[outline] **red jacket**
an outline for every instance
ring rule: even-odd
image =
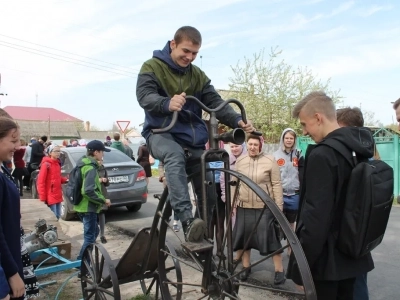
[[[59,161],[55,159],[48,157],[44,157],[41,163],[41,165],[37,180],[37,190],[41,201],[45,202],[49,205],[60,203],[63,201],[61,184],[67,182],[67,178],[61,176],[61,167]]]

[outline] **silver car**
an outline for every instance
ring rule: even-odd
[[[103,164],[107,171],[110,184],[107,188],[108,195],[107,198],[111,200],[111,207],[115,207],[126,206],[129,211],[135,212],[139,211],[143,203],[147,203],[147,192],[146,175],[142,167],[119,150],[111,148],[111,152],[104,152],[104,157]],[[61,149],[61,154],[60,158],[62,167],[61,170],[62,175],[67,177],[81,157],[86,154],[86,147],[68,147]],[[63,185],[63,197],[62,214],[61,218],[64,220],[72,220],[75,216],[75,212],[72,205],[65,195],[65,185]],[[32,189],[33,187],[32,195],[36,186],[36,180],[37,174],[32,174],[33,175]]]

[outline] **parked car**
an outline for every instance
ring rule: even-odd
[[[130,211],[135,212],[139,211],[143,203],[147,203],[147,191],[146,176],[142,167],[119,150],[111,148],[111,152],[104,152],[104,158],[103,163],[107,171],[110,183],[107,189],[108,193],[108,197],[111,201],[111,207],[116,207],[125,206]],[[61,175],[68,177],[70,173],[75,166],[77,161],[86,153],[86,148],[82,147],[66,147],[68,148],[61,148],[60,162],[61,160]],[[61,218],[64,220],[72,220],[75,216],[75,212],[72,205],[65,195],[65,185],[63,185],[63,195],[62,214]],[[38,198],[36,183],[37,176],[40,170],[35,170],[32,174],[31,181],[32,198]]]

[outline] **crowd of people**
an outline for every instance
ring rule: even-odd
[[[201,191],[202,183],[199,174],[191,178],[195,197],[190,196],[186,174],[198,174],[200,169],[198,161],[206,148],[208,136],[201,109],[194,104],[186,101],[186,95],[196,95],[208,108],[216,108],[224,102],[212,86],[209,79],[200,68],[192,64],[198,54],[202,41],[201,33],[193,27],[185,26],[180,28],[162,50],[154,51],[152,58],[144,63],[138,76],[137,99],[146,112],[142,135],[145,139],[137,152],[138,162],[146,170],[146,177],[150,177],[153,157],[161,162],[165,171],[159,180],[169,187],[169,199],[175,216],[174,226],[180,221],[186,241],[190,243],[197,243],[214,234],[211,224],[216,228],[217,251],[222,257],[224,250],[221,242],[226,218],[232,218],[233,230],[233,248],[236,253],[235,261],[242,264],[241,281],[247,280],[251,272],[251,249],[257,250],[263,257],[272,253],[275,272],[274,285],[283,284],[288,277],[301,289],[303,283],[295,257],[288,247],[289,263],[286,271],[282,262],[282,236],[274,215],[260,198],[247,185],[227,186],[223,172],[213,171],[206,175],[214,185],[215,193],[209,194],[210,224],[205,224],[202,215]],[[361,159],[370,160],[380,159],[371,132],[364,127],[362,112],[356,108],[336,109],[332,99],[322,91],[315,91],[302,98],[293,108],[293,117],[299,119],[303,134],[311,137],[318,145],[309,146],[304,156],[296,147],[297,132],[290,128],[283,130],[278,150],[270,154],[264,153],[263,138],[254,134],[255,129],[251,122],[246,122],[228,105],[216,114],[219,121],[232,128],[241,128],[248,134],[244,145],[230,144],[230,166],[248,177],[266,192],[286,217],[299,239],[312,275],[318,299],[368,299],[367,273],[374,269],[374,265],[370,252],[358,258],[348,256],[339,249],[336,242],[337,233],[332,221],[341,219],[344,212],[343,205],[352,168],[343,154],[328,145],[332,141],[343,144],[352,156],[350,149]],[[104,234],[104,215],[100,214],[112,204],[107,195],[108,175],[102,163],[104,154],[111,151],[108,147],[115,148],[134,159],[132,151],[127,149],[126,141],[121,141],[118,133],[114,134],[114,141],[108,136],[105,141],[65,140],[62,146],[53,145],[46,136],[32,138],[29,145],[22,139],[18,124],[4,110],[0,111],[0,299],[24,299],[37,297],[39,292],[32,266],[23,243],[24,231],[21,226],[20,201],[32,171],[40,168],[38,179],[39,198],[50,207],[56,217],[60,218],[61,186],[69,181],[61,176],[60,147],[86,147],[86,153],[77,163],[82,177],[81,200],[73,206],[83,223],[83,244],[77,259],[83,259],[85,250],[90,248],[100,233],[102,242],[107,242]],[[176,126],[166,133],[153,134],[152,130],[166,125],[175,111],[180,112]],[[393,105],[400,128],[400,98]],[[225,215],[225,205],[228,200],[232,206],[231,215]],[[193,198],[197,199],[197,212],[193,214]],[[210,168],[221,168],[221,162],[213,162]],[[9,163],[14,159],[14,169]],[[259,230],[253,230],[258,222]]]

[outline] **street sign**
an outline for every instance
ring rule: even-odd
[[[130,123],[130,121],[116,121],[116,122],[122,133],[126,133],[125,132],[128,127]]]

